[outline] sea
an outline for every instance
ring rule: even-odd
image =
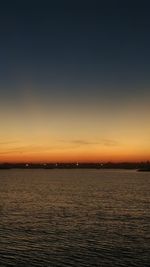
[[[150,172],[138,172],[135,170],[125,170],[63,169],[32,169],[22,170],[16,169],[11,170],[0,170],[0,267],[15,266],[22,267],[26,266],[49,267],[133,267],[146,267],[150,266]]]

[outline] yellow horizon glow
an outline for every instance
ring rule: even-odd
[[[1,105],[0,110],[1,131],[0,140],[0,162],[89,162],[110,161],[114,162],[121,161],[145,161],[150,160],[150,128],[149,119],[150,109],[148,101],[145,99],[131,100],[126,103],[112,104],[100,102],[98,106],[93,103],[70,103],[64,102],[60,103],[51,103],[50,106],[43,104],[38,100],[29,96],[22,107],[14,107],[6,105]]]

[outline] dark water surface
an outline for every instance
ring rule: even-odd
[[[7,266],[44,266],[61,267],[68,266],[79,267],[99,266],[106,267],[129,266],[145,267],[149,266],[150,262],[150,179],[150,173],[145,173],[133,171],[120,171],[82,170],[0,170],[0,267]]]

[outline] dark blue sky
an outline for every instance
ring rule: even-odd
[[[1,87],[8,88],[8,95],[11,90],[17,90],[17,86],[29,80],[40,89],[45,90],[50,92],[50,88],[54,86],[63,90],[77,90],[89,86],[89,91],[91,87],[106,87],[116,91],[123,90],[129,91],[143,85],[149,85],[150,55],[150,15],[149,17],[150,5],[147,1],[41,1],[7,1],[1,3],[0,14],[0,34],[1,38],[0,47],[0,73]]]

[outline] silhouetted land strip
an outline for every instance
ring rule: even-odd
[[[53,169],[128,169],[142,171],[150,171],[150,162],[148,161],[146,162],[131,163],[127,162],[115,163],[110,162],[104,163],[38,163],[40,164],[34,163],[6,163],[0,164],[0,170],[9,169]]]
[[[137,170],[140,172],[150,172],[150,167],[146,168],[143,168]]]

